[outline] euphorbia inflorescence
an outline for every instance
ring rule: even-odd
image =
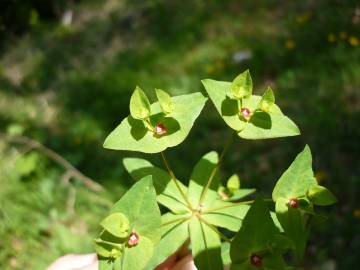
[[[241,108],[241,109],[240,111],[243,118],[248,121],[249,120],[250,120],[252,114],[250,110],[251,109],[245,108]]]
[[[255,266],[256,267],[261,267],[262,265],[262,257],[258,256],[260,255],[253,254],[252,256],[251,254],[250,261],[251,265]]]
[[[128,242],[127,242],[129,246],[133,246],[137,245],[140,239],[139,235],[135,232],[132,232],[129,237],[128,240]]]
[[[288,203],[289,207],[293,208],[297,208],[299,207],[299,203],[297,198],[291,198]]]
[[[160,123],[158,123],[154,128],[154,134],[158,136],[161,136],[166,134],[167,132],[167,130],[164,124]]]

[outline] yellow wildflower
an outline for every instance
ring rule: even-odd
[[[312,14],[311,12],[307,11],[308,12],[304,12],[303,14],[296,16],[296,22],[300,24],[302,24],[309,20]]]
[[[341,31],[339,34],[339,37],[342,39],[346,39],[348,35],[347,34],[345,31]]]
[[[356,218],[360,218],[360,209],[355,209],[353,212],[353,216]]]
[[[336,36],[332,33],[328,34],[328,37],[327,38],[330,43],[332,43],[336,42]]]
[[[350,45],[354,46],[354,47],[359,45],[359,39],[355,36],[350,36],[348,40]]]
[[[290,50],[294,49],[296,46],[296,44],[294,40],[290,39],[288,39],[285,43],[285,47]]]

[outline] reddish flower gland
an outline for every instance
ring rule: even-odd
[[[167,132],[166,128],[163,124],[159,123],[161,124],[157,124],[154,129],[154,132],[155,134],[160,136],[165,134]]]
[[[130,246],[134,246],[138,244],[139,240],[139,235],[137,233],[133,232],[132,232],[129,237],[128,241],[128,245]]]
[[[293,198],[289,200],[288,205],[292,208],[298,208],[299,204],[297,199],[295,198]]]
[[[251,265],[252,265],[256,267],[261,267],[262,265],[262,258],[259,256],[254,254],[254,255],[251,256],[250,261]]]
[[[241,108],[241,110],[240,110],[243,117],[247,120],[249,120],[251,116],[251,111],[247,108]]]

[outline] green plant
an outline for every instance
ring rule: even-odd
[[[315,212],[314,206],[330,205],[336,202],[336,198],[324,187],[318,185],[314,177],[311,153],[307,145],[276,183],[271,199],[241,200],[254,193],[256,189],[241,189],[239,176],[233,175],[227,182],[226,187],[221,184],[219,170],[222,161],[235,135],[241,138],[254,140],[299,135],[299,130],[294,122],[287,117],[275,103],[275,96],[269,87],[262,96],[252,95],[253,86],[249,71],[245,71],[231,82],[224,82],[207,79],[202,81],[208,95],[223,119],[233,131],[220,156],[215,152],[206,153],[193,169],[188,187],[176,178],[164,153],[165,149],[180,144],[187,136],[208,99],[201,92],[171,98],[164,90],[155,90],[159,101],[151,104],[143,90],[137,87],[130,100],[130,114],[106,139],[103,147],[118,150],[128,150],[149,153],[160,153],[166,170],[156,167],[145,159],[135,158],[126,158],[123,162],[126,169],[137,182],[113,207],[110,215],[101,222],[103,230],[94,243],[99,256],[100,269],[153,269],[183,246],[188,245],[191,250],[197,269],[223,269],[224,265],[231,264],[231,269],[292,269],[283,258],[283,254],[295,254],[289,261],[297,263],[303,255],[310,228],[313,223],[324,218]],[[270,212],[266,202],[275,202],[275,212]],[[167,210],[160,217],[159,203]]]

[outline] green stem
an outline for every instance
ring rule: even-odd
[[[192,217],[190,216],[186,217],[182,217],[168,222],[161,224],[161,226],[165,226],[169,225],[173,223],[179,222],[183,222],[190,219]]]
[[[148,118],[144,119],[143,121],[146,127],[150,132],[154,132],[154,128],[151,123],[149,116]]]
[[[179,184],[178,181],[175,176],[169,165],[168,161],[167,160],[164,152],[161,152],[161,155],[166,168],[167,168],[169,174],[174,183],[179,191],[181,195],[185,201],[190,210],[192,210],[192,206],[189,201],[187,197],[182,189]]]
[[[231,240],[219,231],[216,227],[209,223],[200,216],[197,217],[200,219],[201,223],[202,222],[212,229],[214,232],[218,234],[220,238],[221,238],[225,241],[231,243]]]
[[[244,205],[251,204],[255,201],[253,200],[247,200],[249,201],[245,201],[229,204],[231,205],[228,205],[216,208],[206,210],[201,213],[205,213],[203,214],[214,212],[225,209],[235,207],[240,205]],[[271,200],[273,199],[264,199],[264,201],[269,202],[273,201]]]
[[[233,203],[232,204],[220,207],[206,210],[201,213],[207,214],[205,213],[208,213],[215,212],[221,210],[234,207],[241,205],[246,205],[251,204],[255,201],[253,200],[248,200],[250,201],[245,201],[241,202]]]
[[[210,175],[206,185],[203,189],[200,197],[199,204],[200,206],[205,198],[205,196],[212,183],[213,179],[214,178],[219,167],[224,157],[224,156],[232,142],[234,136],[234,132],[232,132],[232,133],[225,145],[223,150],[217,163],[213,169]]]

